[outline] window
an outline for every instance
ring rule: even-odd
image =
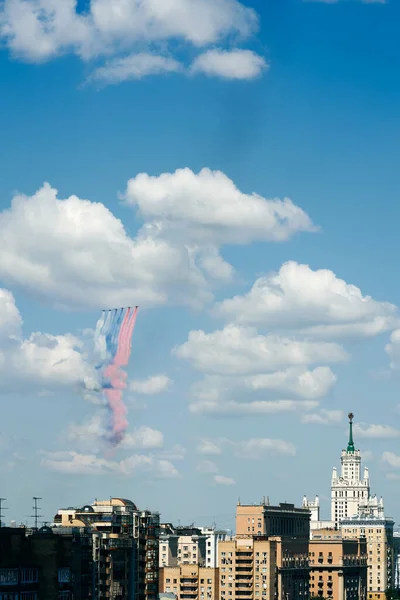
[[[67,568],[62,568],[58,569],[58,579],[59,583],[69,583],[71,580],[71,576],[70,569],[69,567]]]
[[[21,582],[24,583],[36,583],[38,580],[38,570],[34,568],[33,569],[27,568],[25,568],[21,570]]]
[[[70,591],[62,591],[58,592],[58,600],[71,600],[71,595]]]
[[[0,585],[16,585],[18,582],[18,569],[8,569],[2,568],[4,569],[0,569]]]
[[[21,592],[20,595],[21,600],[38,600],[38,597],[36,592]]]

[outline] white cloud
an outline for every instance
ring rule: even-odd
[[[49,470],[67,474],[104,475],[117,475],[129,477],[137,473],[144,473],[155,479],[162,478],[173,478],[179,476],[178,472],[173,464],[166,460],[159,460],[153,457],[136,454],[128,457],[120,461],[113,461],[101,458],[93,454],[80,454],[74,451],[68,451],[64,452],[43,452],[44,456],[41,461],[41,465],[45,468]]]
[[[390,365],[391,369],[396,370],[400,369],[400,329],[396,329],[396,330],[392,332],[390,338],[390,342],[386,345],[385,350],[389,356],[391,361]]]
[[[276,414],[295,411],[310,410],[315,409],[320,404],[316,401],[300,401],[288,400],[239,402],[225,400],[219,401],[205,400],[201,400],[192,403],[189,407],[190,412],[194,414],[214,416],[246,416],[257,415]]]
[[[295,367],[282,371],[278,371],[274,373],[266,373],[246,378],[244,382],[247,387],[254,390],[278,390],[287,393],[293,393],[303,398],[312,399],[320,398],[326,395],[331,389],[336,382],[336,377],[329,367],[318,367],[311,371]]]
[[[230,280],[234,270],[219,256],[220,243],[243,243],[257,239],[286,239],[297,231],[313,229],[310,219],[301,209],[290,202],[268,201],[256,196],[243,195],[224,174],[205,169],[198,175],[184,169],[172,174],[165,174],[153,179],[142,173],[129,182],[127,196],[131,202],[137,203],[147,220],[134,238],[129,237],[122,223],[102,204],[72,196],[59,200],[56,190],[46,184],[31,197],[19,194],[13,198],[11,208],[0,213],[0,236],[3,242],[0,257],[0,278],[60,307],[99,308],[138,304],[146,307],[174,302],[199,307],[212,300],[212,289],[217,283]],[[196,214],[195,203],[201,204],[201,197],[204,201],[200,216]],[[261,214],[255,219],[251,216],[254,209]],[[232,214],[228,209],[231,202],[234,209]],[[198,200],[193,199],[194,187]],[[239,210],[239,221],[235,216]],[[258,218],[265,220],[261,225]]]
[[[78,443],[79,447],[93,450],[94,448],[97,450],[103,448],[103,441],[107,436],[106,424],[108,419],[108,413],[105,411],[94,416],[87,422],[81,425],[73,423],[69,426],[68,430],[67,439]],[[131,432],[127,432],[123,440],[120,445],[121,448],[132,449],[158,449],[163,448],[164,442],[164,435],[159,431],[146,426],[141,426]]]
[[[354,435],[360,438],[387,439],[400,437],[400,430],[394,428],[390,426],[385,425],[381,425],[360,423],[354,423]]]
[[[278,439],[262,438],[252,438],[252,439],[234,444],[236,447],[235,455],[244,459],[253,459],[257,460],[266,455],[281,455],[294,456],[296,453],[296,447],[290,442]]]
[[[322,409],[317,413],[313,413],[304,415],[300,418],[302,423],[307,423],[320,424],[325,425],[338,424],[342,422],[344,416],[343,411],[339,410],[330,410]]]
[[[235,80],[249,80],[259,77],[268,67],[268,65],[263,57],[250,50],[237,49],[233,50],[211,49],[200,55],[194,60],[191,69],[191,73],[202,73],[209,76]]]
[[[131,432],[126,434],[121,446],[126,448],[145,449],[151,449],[162,448],[164,444],[164,435],[159,431],[146,426],[142,426]]]
[[[399,321],[397,307],[387,302],[379,302],[368,296],[363,296],[359,288],[340,279],[331,271],[326,269],[312,270],[309,266],[291,261],[282,265],[279,272],[257,279],[252,288],[247,294],[224,300],[215,309],[218,314],[243,324],[257,324],[276,329],[299,330],[326,337],[347,336],[369,337],[394,328]]]
[[[216,484],[221,485],[228,486],[235,485],[236,481],[232,478],[221,475],[214,475],[213,479]]]
[[[391,467],[396,468],[400,468],[400,456],[399,456],[392,452],[387,451],[385,452],[384,452],[382,456],[382,460],[390,465]]]
[[[0,341],[12,337],[16,337],[20,336],[22,324],[22,318],[16,306],[13,294],[8,290],[0,288]]]
[[[342,361],[347,359],[347,355],[342,347],[334,343],[303,341],[275,336],[266,336],[258,335],[256,329],[233,325],[228,325],[224,329],[207,334],[202,330],[189,332],[188,341],[174,349],[175,354],[182,359],[188,360],[194,368],[200,371],[211,373],[236,375],[274,371],[283,367]]]
[[[52,388],[60,386],[85,386],[90,387],[95,385],[95,372],[87,363],[82,352],[82,341],[70,334],[60,335],[52,335],[45,333],[35,332],[25,339],[22,334],[22,319],[16,306],[13,295],[8,290],[0,289],[0,389],[11,391],[21,391],[34,388],[38,392],[43,388]]]
[[[66,52],[74,53],[85,59],[104,54],[116,53],[122,50],[170,40],[178,40],[200,47],[217,42],[235,33],[246,38],[258,28],[258,19],[254,11],[235,0],[168,0],[146,0],[139,2],[135,0],[91,0],[85,14],[77,14],[76,0],[4,0],[0,10],[0,35],[14,55],[29,61],[44,61]]]
[[[190,239],[204,246],[207,242],[217,246],[226,243],[240,244],[255,241],[283,241],[288,239],[295,233],[301,231],[315,231],[315,227],[307,214],[289,199],[279,200],[269,200],[255,194],[243,194],[224,173],[204,168],[197,175],[189,169],[177,169],[174,173],[165,173],[158,176],[150,176],[144,172],[129,181],[125,196],[127,203],[137,207],[142,215],[147,219],[161,221],[163,229],[171,229],[174,236],[181,236],[185,239],[190,233]]]
[[[211,474],[218,473],[218,468],[216,464],[212,461],[208,460],[203,460],[197,465],[196,470],[201,473],[207,474]]]
[[[216,443],[211,440],[203,439],[199,444],[197,447],[197,451],[201,454],[205,455],[214,456],[220,455],[222,452],[221,448]]]
[[[152,376],[147,379],[143,380],[132,380],[129,386],[131,390],[137,393],[147,395],[155,395],[160,393],[168,389],[172,384],[172,380],[165,375],[162,374],[158,375]]]
[[[88,78],[88,82],[97,82],[104,85],[111,84],[117,84],[124,81],[141,79],[146,76],[163,74],[181,71],[183,67],[178,61],[172,58],[146,53],[139,53],[113,59],[107,62],[102,66],[94,70]]]

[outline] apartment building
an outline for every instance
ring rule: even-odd
[[[367,585],[367,548],[365,539],[342,539],[340,532],[329,530],[320,530],[315,532],[309,546],[310,568],[310,597],[321,597],[336,600],[365,600]]]
[[[112,498],[106,501],[96,501],[92,504],[77,508],[60,509],[54,519],[54,532],[60,534],[70,531],[87,532],[91,537],[93,560],[93,596],[99,599],[110,598],[117,600],[158,600],[158,590],[159,514],[145,510],[141,512],[132,501],[120,498]]]
[[[218,555],[217,551],[218,541],[226,539],[227,535],[226,531],[219,531],[214,528],[208,527],[194,528],[196,527],[175,527],[171,524],[162,524],[159,543],[159,567],[172,567],[190,564],[197,564],[202,567],[216,568]]]
[[[287,600],[307,599],[309,587],[308,550],[308,541],[263,536],[247,537],[242,536],[231,540],[226,540],[219,543],[220,596],[222,600],[273,600],[278,597]]]
[[[0,531],[0,598],[8,600],[86,600],[91,597],[91,586],[87,587],[88,580],[84,577],[91,573],[90,538],[73,535],[61,536],[54,535],[50,528],[44,527],[38,530],[29,530],[24,527],[12,528],[2,527]]]
[[[182,565],[174,567],[164,567],[160,569],[159,589],[160,594],[173,593],[178,600],[219,600],[219,576],[218,569],[203,567],[193,564],[188,565]]]
[[[367,591],[367,600],[385,600],[386,596],[385,591],[394,587],[395,581],[395,562],[393,540],[393,530],[394,524],[393,519],[382,516],[378,516],[372,512],[360,512],[362,513],[349,519],[343,519],[341,522],[341,530],[343,539],[356,538],[365,539],[367,546],[368,568]]]

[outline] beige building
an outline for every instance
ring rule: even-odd
[[[296,508],[293,504],[285,503],[281,503],[277,506],[271,506],[268,501],[257,505],[243,505],[238,503],[236,511],[236,536],[286,536],[304,539],[308,539],[310,530],[310,511],[306,508]]]
[[[342,535],[344,539],[355,538],[360,538],[365,539],[367,545],[368,561],[367,600],[385,600],[386,596],[385,591],[394,586],[394,566],[393,532],[394,522],[391,518],[378,517],[373,514],[366,514],[364,513],[349,519],[342,520],[341,525]]]
[[[310,597],[322,597],[335,600],[365,600],[367,583],[367,552],[365,540],[351,539],[342,540],[340,532],[333,530],[320,530],[313,533],[313,538],[310,542],[309,550],[310,562]]]
[[[159,582],[159,588],[160,594],[165,593],[173,593],[178,600],[219,600],[219,576],[218,569],[202,567],[194,564],[184,565],[176,567],[164,567],[160,569]]]
[[[276,537],[242,537],[231,540],[220,542],[218,547],[220,571],[220,600],[273,600],[277,597],[287,600],[297,600],[308,597],[309,572],[308,567],[308,540],[293,540]]]

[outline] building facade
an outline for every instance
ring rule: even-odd
[[[274,600],[279,597],[288,600],[308,599],[309,584],[308,551],[308,542],[266,536],[248,537],[241,536],[234,539],[220,542],[218,548],[219,555],[220,591],[221,600]]]
[[[367,600],[385,600],[385,591],[395,587],[395,560],[393,544],[393,531],[394,523],[392,519],[374,515],[373,512],[364,512],[359,515],[353,517],[349,519],[342,520],[341,525],[342,535],[343,539],[355,538],[365,539],[367,546],[368,559]]]
[[[343,540],[340,535],[332,539],[331,536],[325,536],[321,530],[320,539],[311,539],[309,548],[310,562],[310,597],[321,597],[336,600],[366,600],[367,576],[367,552],[365,540]]]
[[[159,567],[172,567],[190,564],[197,564],[202,567],[216,568],[218,554],[217,549],[219,541],[226,539],[227,535],[227,531],[219,531],[211,527],[203,527],[199,528],[189,527],[175,527],[170,524],[162,524],[159,545]]]
[[[167,593],[173,593],[177,600],[219,600],[219,574],[218,569],[213,568],[201,567],[198,565],[191,564],[189,565],[183,565],[175,567],[164,567],[160,569],[160,579],[159,588],[160,594]]]
[[[277,506],[271,506],[268,501],[260,504],[244,505],[239,502],[237,506],[236,515],[236,536],[286,536],[304,539],[308,539],[310,530],[310,513],[308,509],[302,508],[296,508],[293,504],[285,503],[281,503]]]
[[[85,600],[92,597],[91,575],[92,571],[91,546],[90,537],[71,534],[64,536],[55,536],[50,528],[44,527],[38,530],[29,530],[23,527],[16,528],[0,528],[0,598],[7,600]]]
[[[61,535],[71,530],[89,533],[91,537],[93,562],[93,595],[96,599],[111,598],[115,600],[157,600],[159,584],[159,538],[160,526],[158,513],[139,510],[134,503],[129,500],[118,498],[112,498],[107,501],[96,501],[92,504],[79,508],[60,509],[54,519],[54,532]]]

